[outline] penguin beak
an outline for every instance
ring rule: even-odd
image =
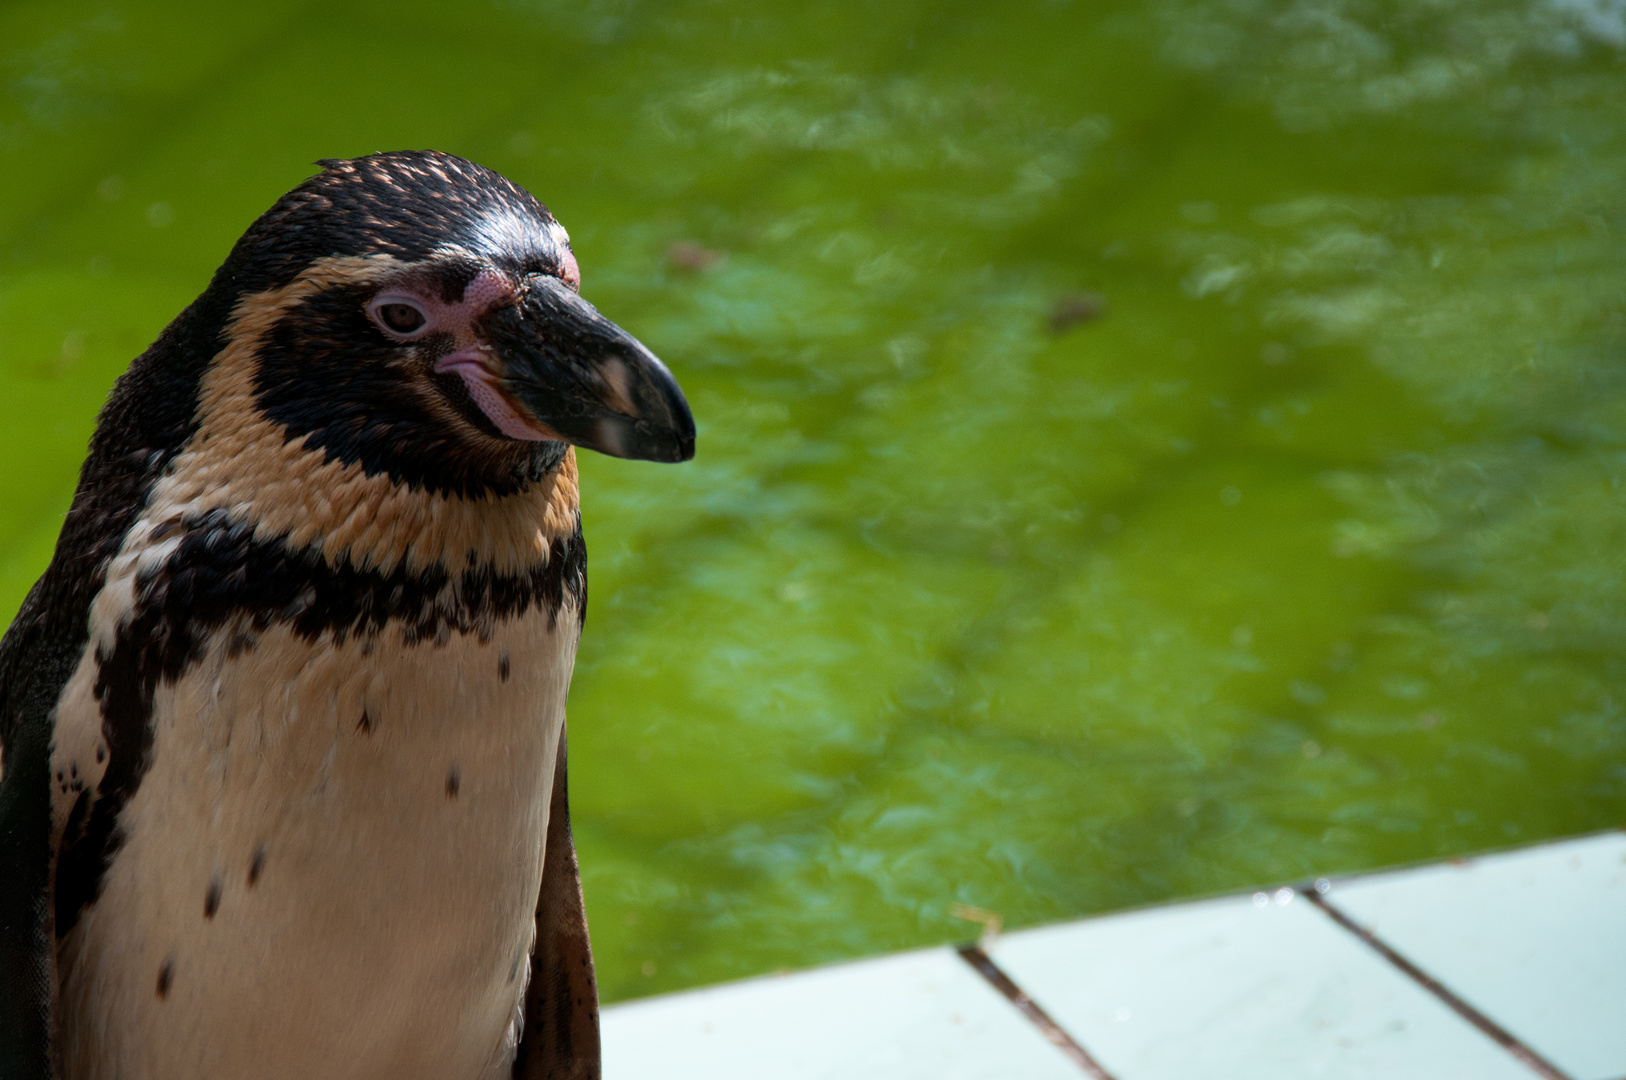
[[[483,318],[482,327],[504,370],[501,380],[505,395],[532,414],[538,425],[572,444],[617,457],[665,462],[688,461],[694,456],[695,426],[688,404],[674,377],[655,355],[554,277],[532,273],[523,280],[517,302]]]

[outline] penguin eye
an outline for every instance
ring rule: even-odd
[[[389,303],[381,306],[378,310],[380,319],[390,329],[403,334],[410,333],[424,325],[425,319],[421,312],[411,305],[403,303]]]
[[[369,315],[381,328],[394,337],[419,337],[429,323],[429,318],[419,304],[411,298],[396,294],[376,298],[367,308]]]

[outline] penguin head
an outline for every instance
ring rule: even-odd
[[[224,344],[238,340],[252,358],[254,407],[306,447],[417,486],[470,494],[510,489],[557,466],[572,444],[620,457],[672,462],[693,458],[695,429],[687,403],[673,376],[655,355],[579,296],[580,275],[566,232],[531,194],[488,169],[447,154],[419,150],[320,162],[324,169],[282,198],[240,238],[207,292],[231,308]]]

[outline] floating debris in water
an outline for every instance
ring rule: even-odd
[[[697,242],[685,240],[676,242],[669,247],[666,254],[668,263],[676,269],[692,272],[702,272],[718,265],[726,259],[726,253],[705,247]]]
[[[1101,294],[1092,292],[1076,292],[1063,295],[1054,304],[1048,320],[1051,331],[1057,334],[1063,333],[1080,324],[1098,319],[1105,313],[1105,299]]]

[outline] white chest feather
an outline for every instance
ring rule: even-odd
[[[180,679],[157,690],[150,767],[119,818],[124,837],[93,903],[61,945],[63,1047],[70,1080],[180,1080],[209,1077],[476,1078],[502,1068],[505,1036],[524,988],[555,756],[579,628],[568,607],[553,625],[542,610],[496,625],[486,643],[473,634],[407,645],[393,622],[373,636],[305,641],[286,626],[272,626],[243,649],[239,624],[222,627]],[[95,660],[88,656],[62,705],[58,726],[70,747],[75,733],[93,731]]]

